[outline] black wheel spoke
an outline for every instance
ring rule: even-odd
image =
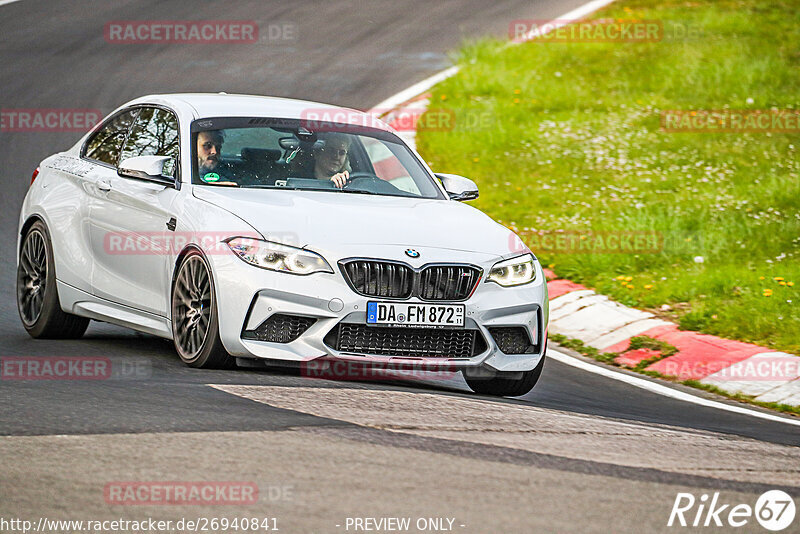
[[[204,269],[199,273],[198,280],[198,289],[200,294],[204,296],[208,293],[208,274]]]
[[[34,278],[37,273],[32,260],[31,255],[30,248],[26,243],[21,254],[20,263],[23,268],[25,272],[30,278]]]
[[[195,326],[192,330],[192,337],[193,345],[195,349],[199,348],[201,342],[199,329]]]
[[[33,317],[34,315],[33,311],[34,311],[33,295],[28,295],[27,301],[26,301],[25,305],[25,309],[27,312],[27,316],[29,317]]]
[[[186,346],[187,344],[187,332],[185,328],[180,328],[178,331],[179,340],[179,344],[182,346]]]
[[[184,284],[180,278],[176,283],[176,295],[180,300],[181,304],[187,307],[190,305],[190,298],[187,293]]]
[[[42,305],[42,293],[37,291],[37,293],[33,296],[31,300],[32,304],[32,311],[33,315],[37,316],[40,314]]]

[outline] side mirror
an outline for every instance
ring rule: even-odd
[[[462,201],[475,200],[479,195],[478,186],[471,180],[462,176],[451,174],[434,174],[441,181],[444,188],[451,200]]]
[[[123,160],[119,165],[118,170],[118,175],[124,177],[146,180],[169,186],[176,186],[176,180],[172,177],[163,175],[163,168],[166,162],[173,160],[173,158],[166,156],[138,156]]]

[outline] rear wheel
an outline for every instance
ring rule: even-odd
[[[208,264],[200,252],[193,250],[186,255],[180,265],[173,286],[171,301],[173,338],[176,351],[183,362],[192,367],[201,368],[229,368],[234,366],[234,359],[228,355],[222,344],[219,333],[217,307],[213,280]]]
[[[472,377],[465,373],[464,377],[468,385],[475,393],[496,396],[505,396],[514,397],[524,395],[531,391],[538,381],[541,375],[544,366],[545,356],[543,355],[539,363],[532,371],[522,372],[497,373],[494,377],[488,378],[484,378],[476,376]]]
[[[23,240],[18,263],[16,289],[18,311],[25,329],[33,338],[66,339],[80,338],[88,327],[89,319],[64,312],[61,308],[57,290],[54,263],[54,254],[47,229],[43,222],[37,220],[27,232]]]

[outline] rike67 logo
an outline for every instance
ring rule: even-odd
[[[674,502],[667,526],[716,527],[730,526],[735,528],[745,526],[754,518],[764,528],[770,531],[782,531],[793,524],[796,513],[795,503],[791,496],[780,490],[771,490],[760,495],[753,506],[743,503],[737,504],[725,503],[720,500],[718,491],[714,493],[710,498],[708,494],[702,494],[699,499],[690,493],[678,493]]]

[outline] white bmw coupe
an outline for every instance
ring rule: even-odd
[[[289,99],[217,94],[173,94],[142,97],[121,106],[70,149],[46,158],[35,171],[19,218],[17,297],[20,316],[26,330],[35,338],[80,338],[92,318],[171,339],[181,360],[193,367],[253,366],[254,362],[308,364],[319,359],[381,365],[407,364],[460,371],[474,392],[518,397],[534,387],[543,369],[548,320],[547,285],[539,262],[514,233],[463,202],[478,197],[477,185],[461,176],[437,174],[387,125],[355,110]]]

